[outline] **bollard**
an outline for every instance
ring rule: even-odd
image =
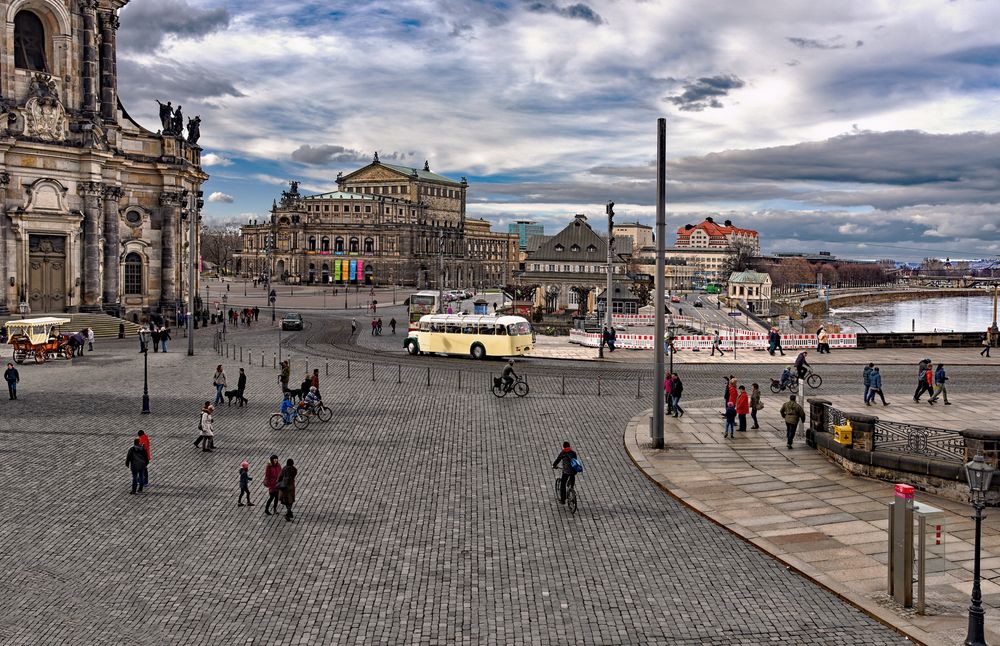
[[[375,382],[375,364],[373,361],[372,366],[372,381]]]
[[[638,376],[637,379],[637,399],[641,398],[641,380]]]
[[[462,388],[461,377],[462,374],[460,370],[458,372],[458,391],[460,392]]]
[[[241,345],[240,350],[240,361],[242,364],[243,360],[243,349]]]
[[[427,385],[429,388],[430,384],[430,369],[428,366],[427,371]]]
[[[310,360],[306,359],[305,364],[305,372],[308,373],[309,373],[309,361]]]
[[[597,395],[601,397],[601,377],[599,374],[597,384]]]
[[[350,369],[351,365],[350,360],[347,360],[347,379],[351,379],[351,371]]]
[[[565,388],[565,376],[562,376],[562,380],[561,378],[562,384],[562,396],[565,396],[566,393]]]
[[[248,353],[247,360],[248,365],[253,365],[252,356],[252,349],[248,349]]]
[[[275,351],[273,354],[273,368],[276,369],[277,365],[277,354]]]
[[[263,369],[264,365],[264,353],[262,350],[260,355],[261,359],[261,366]]]
[[[401,384],[401,365],[397,363],[397,384]]]
[[[325,375],[328,376],[329,376],[329,362],[330,361],[326,360],[325,365]]]

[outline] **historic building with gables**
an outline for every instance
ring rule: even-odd
[[[200,166],[200,118],[188,119],[186,137],[181,106],[161,105],[161,130],[154,133],[132,120],[119,101],[116,60],[118,13],[129,0],[0,0],[0,14],[5,22],[0,39],[0,150],[0,312],[29,311],[33,314],[82,311],[118,313],[136,318],[152,312],[175,313],[189,288],[184,279],[189,241],[184,219],[189,211],[197,218],[197,193],[207,178]]]
[[[350,173],[337,175],[338,190],[309,196],[300,193],[297,181],[272,206],[270,221],[242,226],[242,250],[238,257],[243,275],[294,283],[347,284],[396,284],[423,287],[494,286],[507,283],[517,256],[517,236],[491,231],[488,222],[466,218],[467,180],[456,180],[432,172],[426,162],[422,169],[381,162],[376,154],[372,163]]]

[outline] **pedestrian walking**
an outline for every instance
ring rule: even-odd
[[[396,326],[396,321],[394,317],[390,319],[389,325],[391,330],[391,334],[395,336]]]
[[[947,394],[946,383],[948,379],[944,366],[944,364],[938,364],[937,368],[934,374],[934,392],[932,396],[929,400],[929,404],[934,404],[939,398],[943,399],[945,405],[950,405]]]
[[[785,356],[783,350],[781,343],[781,334],[777,327],[774,327],[775,339],[776,343],[775,348],[780,354],[781,356]]]
[[[4,375],[4,379],[7,384],[10,400],[17,400],[17,385],[19,382],[19,373],[12,363],[8,363]]]
[[[312,385],[312,376],[307,373],[304,378],[301,384],[300,383],[299,396],[300,400],[304,400],[306,396],[309,392]]]
[[[382,334],[383,326],[383,322],[381,317],[380,316],[377,320],[377,335],[381,336]]]
[[[209,452],[214,450],[214,408],[210,401],[206,401],[201,412],[201,418],[198,426],[199,436],[194,442],[195,448],[200,447],[205,452]]]
[[[984,356],[987,358],[990,358],[990,338],[988,333],[983,336],[982,343],[983,348],[979,355]]]
[[[249,465],[248,461],[243,461],[240,466],[239,473],[239,492],[238,507],[244,507],[243,498],[245,493],[247,501],[246,506],[255,506],[252,501],[249,486],[249,482],[253,479],[249,474]]]
[[[870,382],[869,395],[867,405],[871,405],[876,395],[880,397],[883,406],[889,405],[884,396],[882,389],[882,377],[878,366],[873,368],[870,378]]]
[[[279,493],[278,484],[282,470],[279,460],[277,455],[271,455],[268,463],[265,468],[263,484],[268,490],[269,496],[265,506],[265,514],[272,515],[272,504],[274,514],[278,514],[278,507]]]
[[[148,475],[148,465],[151,461],[151,453],[150,442],[148,437],[143,430],[139,430],[137,434],[137,438],[145,450],[146,454],[146,466],[143,470],[142,477],[142,485],[147,487],[149,482]]]
[[[311,387],[315,388],[317,397],[320,397],[320,393],[319,388],[320,380],[319,369],[314,369],[311,378]]]
[[[712,347],[711,356],[714,356],[717,350],[721,356],[726,355],[721,346],[721,337],[718,330],[715,330],[712,340]]]
[[[135,437],[133,445],[127,453],[125,464],[131,469],[132,481],[131,494],[135,494],[143,491],[143,473],[148,462],[146,451],[138,438]]]
[[[356,320],[352,318],[351,323],[351,335],[352,337],[355,333],[356,335],[357,328],[357,324]]]
[[[168,351],[168,343],[171,338],[171,332],[168,324],[161,329],[160,333],[160,337],[161,351],[165,353]]]
[[[377,320],[374,318],[372,318],[371,323],[371,334],[372,336],[376,335],[377,325]]]
[[[735,430],[736,410],[734,402],[726,402],[724,438],[735,437]]]
[[[666,415],[673,415],[672,381],[672,375],[668,374],[665,378],[663,386],[664,390],[664,396],[666,407]]]
[[[226,378],[222,365],[220,363],[216,369],[213,379],[213,384],[216,389],[216,395],[214,403],[220,405],[223,401],[223,393],[227,385]]]
[[[871,377],[874,367],[874,363],[869,363],[863,370],[863,375],[862,375],[864,390],[864,402],[866,405],[870,403],[871,399],[870,400],[871,395],[870,391],[871,385]]]
[[[761,392],[757,383],[752,383],[750,397],[750,413],[753,424],[750,428],[754,430],[759,429],[759,425],[757,417],[757,411],[763,408],[763,404],[761,402]]]
[[[161,332],[159,326],[153,325],[151,329],[151,336],[153,349],[154,353],[158,353],[160,348]]]
[[[676,417],[683,416],[684,411],[679,402],[683,393],[683,384],[679,376],[675,373],[673,373],[671,383],[671,392],[674,415]]]
[[[285,519],[290,523],[293,519],[293,513],[292,508],[295,501],[295,481],[297,474],[297,470],[292,459],[288,459],[285,466],[281,471],[278,482],[279,496],[279,500],[286,509]]]
[[[240,368],[239,371],[237,390],[238,407],[243,407],[247,401],[245,397],[245,391],[247,383],[247,377],[244,368]]]
[[[86,336],[88,344],[88,351],[93,352],[93,345],[95,338],[95,334],[92,328],[86,328],[87,334]]]
[[[750,411],[750,405],[748,393],[747,393],[744,385],[739,385],[736,403],[736,412],[738,419],[739,426],[738,428],[739,432],[746,432],[747,428],[747,416]]]
[[[917,385],[912,399],[916,402],[920,402],[920,395],[929,390],[928,389],[927,370],[931,363],[930,359],[925,358],[918,363],[918,372]]]
[[[282,392],[287,392],[290,379],[290,364],[289,360],[283,360],[281,364],[281,371],[279,379],[280,383],[282,387]]]
[[[802,407],[796,401],[796,395],[789,396],[789,401],[784,403],[780,409],[779,413],[784,420],[786,425],[786,440],[788,449],[793,449],[793,442],[799,422],[805,418],[805,413]]]
[[[825,328],[826,327],[820,327],[817,333],[818,347],[818,352],[828,354],[830,353],[829,342],[829,334]]]

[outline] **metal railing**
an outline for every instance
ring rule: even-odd
[[[963,463],[965,459],[965,440],[959,432],[945,429],[913,425],[901,422],[878,420],[875,425],[873,441],[873,450],[879,451],[907,453],[949,462]]]

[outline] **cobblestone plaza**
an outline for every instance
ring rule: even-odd
[[[0,605],[0,644],[94,643],[583,643],[598,644],[903,643],[903,638],[666,496],[633,467],[622,445],[622,426],[646,404],[631,393],[598,397],[534,394],[523,400],[498,400],[478,386],[426,385],[404,377],[400,385],[356,371],[349,381],[340,362],[320,382],[335,420],[300,430],[272,431],[266,422],[277,401],[276,371],[221,358],[232,384],[242,364],[249,374],[249,407],[216,410],[216,452],[205,454],[193,447],[200,405],[213,394],[211,375],[220,358],[207,346],[191,359],[180,351],[149,355],[152,415],[139,415],[143,361],[133,340],[100,343],[95,352],[75,361],[23,366],[19,400],[7,402],[2,422],[3,473],[12,490],[2,526],[3,601]],[[299,472],[295,523],[263,514],[262,469],[270,453],[296,460]],[[579,480],[581,511],[573,518],[553,500],[551,461],[563,439],[572,440],[587,468]],[[145,429],[152,439],[151,486],[141,495],[130,496],[125,454],[137,429]],[[236,507],[239,462],[250,460],[256,508]],[[267,329],[229,335],[248,346],[264,344],[275,332]],[[302,355],[293,357],[293,382],[305,367]]]

